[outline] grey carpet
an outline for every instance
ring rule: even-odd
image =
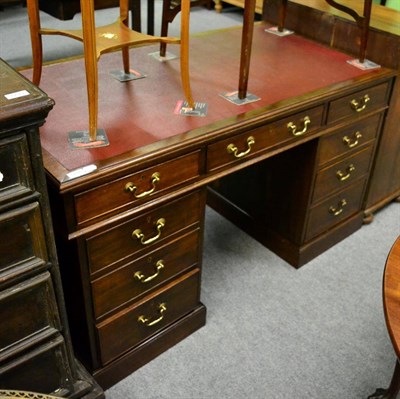
[[[360,230],[300,269],[296,270],[211,210],[207,210],[201,299],[208,309],[207,325],[105,392],[109,399],[320,399],[364,399],[378,387],[388,385],[392,374],[395,358],[385,325],[382,302],[382,274],[386,258],[392,244],[400,232],[400,204],[393,203],[378,213],[374,222]],[[17,67],[30,65],[31,59],[26,10],[20,6],[13,6],[0,13],[0,57]],[[196,7],[191,14],[191,33],[242,24],[242,12],[228,7],[221,15]],[[44,52],[47,61],[82,53],[81,44],[67,38],[45,37]],[[43,26],[80,26],[79,14],[72,21],[62,22],[43,14]],[[96,22],[103,24],[116,19],[117,9],[96,11]],[[170,30],[172,35],[178,35],[180,20],[176,20]],[[157,27],[160,16],[160,0],[156,0]]]

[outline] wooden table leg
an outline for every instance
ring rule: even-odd
[[[377,389],[375,393],[369,396],[368,399],[396,399],[398,394],[400,390],[400,365],[398,359],[396,362],[395,368],[390,385],[388,389],[380,389],[382,388]]]

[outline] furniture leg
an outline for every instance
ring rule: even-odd
[[[98,104],[98,77],[95,28],[94,11],[94,0],[81,0],[82,25],[83,33],[83,42],[86,77],[89,114],[89,133],[90,141],[95,141],[97,128]]]
[[[255,6],[255,0],[245,0],[244,17],[242,37],[241,54],[240,64],[239,81],[238,98],[242,99],[246,98],[249,74],[250,63],[252,42],[253,34],[254,20]]]
[[[189,24],[190,4],[190,0],[182,0],[181,7],[181,33],[180,56],[180,61],[181,77],[184,94],[189,107],[194,108],[194,102],[191,91],[189,73]]]
[[[120,18],[122,22],[125,26],[129,27],[129,1],[127,0],[121,0],[120,3]],[[128,46],[121,48],[122,54],[123,66],[125,74],[129,74],[130,65],[129,60],[129,48]]]
[[[41,32],[40,34],[41,26],[40,22],[38,0],[27,0],[27,9],[29,18],[29,22],[31,41],[32,48],[33,68],[33,73],[32,82],[38,86],[40,82],[42,70],[42,66],[43,54]]]
[[[131,11],[132,19],[132,29],[137,32],[141,32],[141,1],[139,0],[129,0],[129,10]]]
[[[287,0],[281,0],[281,4],[279,8],[279,15],[278,30],[279,32],[283,32],[285,23],[287,7]]]
[[[168,34],[168,24],[171,22],[169,17],[169,13],[171,2],[170,0],[163,0],[163,7],[162,16],[161,29],[160,36],[165,38]],[[160,55],[161,57],[165,57],[166,53],[166,43],[160,43]]]
[[[377,389],[375,393],[369,396],[368,399],[396,399],[398,394],[400,390],[400,365],[398,359],[396,362],[395,368],[390,385],[388,389]]]
[[[152,35],[154,35],[154,13],[155,15],[154,8],[154,0],[148,0],[147,5],[148,3],[147,16],[147,34]]]

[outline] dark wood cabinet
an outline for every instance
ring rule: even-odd
[[[43,393],[51,393],[73,398],[104,398],[103,391],[81,365],[75,359],[71,344],[66,316],[52,228],[40,145],[39,130],[54,102],[0,59],[0,284],[0,389],[25,390]]]

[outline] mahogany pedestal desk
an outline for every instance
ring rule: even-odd
[[[295,35],[281,38],[265,32],[265,25],[259,23],[254,30],[251,70],[248,92],[260,97],[260,101],[238,106],[219,95],[237,88],[241,35],[241,29],[231,29],[191,38],[191,73],[195,98],[209,105],[206,117],[188,117],[174,113],[175,106],[182,99],[179,81],[179,62],[160,63],[147,56],[157,47],[139,48],[132,54],[148,74],[147,78],[122,84],[112,79],[108,73],[118,65],[118,54],[109,54],[100,60],[100,121],[108,133],[111,145],[94,149],[71,149],[67,141],[67,131],[83,128],[86,124],[83,61],[75,60],[47,66],[43,71],[42,88],[56,100],[56,107],[41,130],[41,136],[59,257],[72,336],[76,352],[103,388],[107,388],[205,324],[205,307],[200,301],[201,267],[205,200],[297,267],[361,227],[363,216],[361,207],[377,145],[390,102],[395,73],[386,67],[367,72],[346,63],[350,57]]]

